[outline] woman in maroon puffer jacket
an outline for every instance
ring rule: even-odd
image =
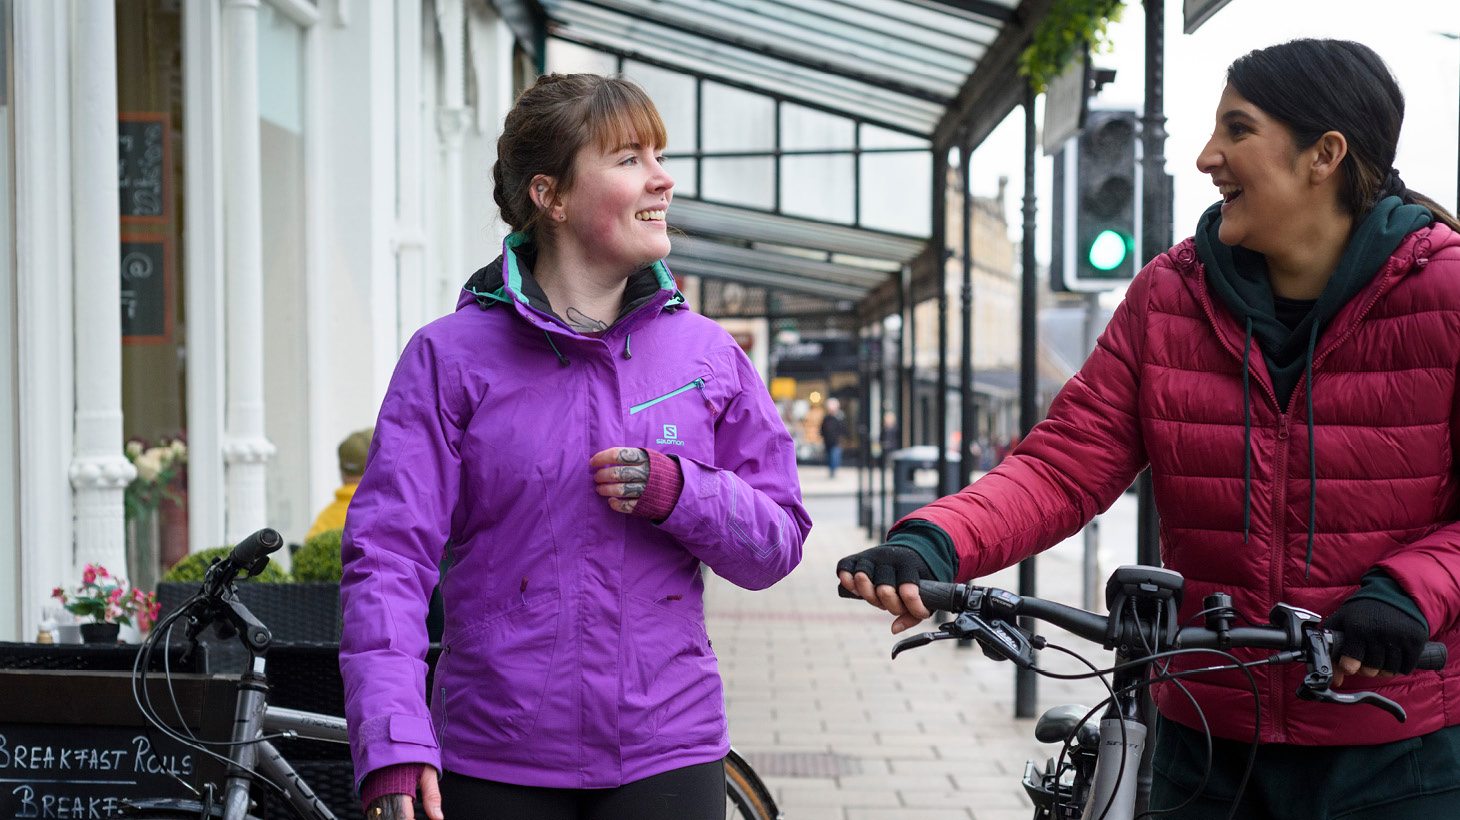
[[[1338,709],[1295,698],[1301,667],[1255,668],[1261,697],[1259,761],[1237,817],[1454,817],[1460,802],[1460,480],[1455,457],[1460,447],[1460,238],[1454,218],[1433,202],[1408,190],[1392,167],[1405,103],[1386,65],[1368,47],[1345,41],[1300,40],[1252,52],[1230,66],[1212,136],[1196,161],[1223,195],[1201,218],[1195,235],[1149,263],[1135,280],[1088,361],[1010,458],[977,483],[904,517],[881,546],[844,558],[837,567],[842,587],[897,616],[896,633],[928,617],[910,581],[969,579],[1009,566],[1070,536],[1111,503],[1146,465],[1152,470],[1164,563],[1186,576],[1183,620],[1214,590],[1229,591],[1240,614],[1259,623],[1277,601],[1313,609],[1345,633],[1337,678],[1397,700],[1410,714],[1403,725],[1377,709]],[[1187,680],[1196,705],[1169,685],[1155,690],[1160,711],[1153,806],[1175,806],[1200,787],[1207,760],[1200,713],[1218,738],[1205,793],[1171,818],[1227,817],[1254,730],[1253,696],[1244,676],[1230,672]],[[1413,672],[1419,649],[1428,638],[1450,645],[1450,666],[1441,672]]]

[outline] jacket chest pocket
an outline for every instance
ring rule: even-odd
[[[644,432],[648,446],[669,454],[692,455],[708,451],[713,439],[714,421],[720,411],[712,390],[712,374],[704,372],[689,376],[664,380],[657,386],[644,390],[628,408],[629,423]]]

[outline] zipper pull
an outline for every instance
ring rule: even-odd
[[[1286,414],[1279,415],[1278,440],[1285,440],[1289,438],[1289,416]]]
[[[717,413],[718,411],[709,399],[705,389],[705,378],[696,378],[693,383],[694,387],[700,392],[703,402],[707,409],[712,413]]]

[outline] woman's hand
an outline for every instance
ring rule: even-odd
[[[412,796],[401,794],[388,794],[378,798],[366,808],[366,820],[415,820]],[[425,766],[422,770],[419,785],[427,820],[444,820],[442,809],[437,773],[431,766]]]
[[[868,603],[895,616],[891,631],[896,634],[915,626],[931,616],[918,593],[917,581],[935,579],[926,562],[914,549],[894,544],[884,544],[843,558],[836,566],[840,586],[852,597],[860,597]]]
[[[595,468],[594,477],[597,493],[608,499],[609,506],[616,511],[627,514],[632,514],[648,484],[650,466],[648,453],[644,448],[615,447],[600,451],[591,457],[589,467]]]

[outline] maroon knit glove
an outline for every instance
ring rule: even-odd
[[[677,461],[656,451],[633,447],[612,447],[594,454],[590,459],[589,465],[593,472],[596,493],[608,500],[609,507],[618,512],[659,521],[667,517],[673,510],[683,485],[682,473]]]
[[[646,487],[631,514],[638,517],[644,517],[656,522],[663,521],[672,513],[683,487],[683,475],[677,459],[660,453],[654,450],[647,450],[649,461],[649,473]]]
[[[372,771],[365,776],[361,788],[361,796],[363,804],[366,809],[380,797],[393,794],[400,794],[412,797],[416,794],[418,785],[425,765],[417,763],[403,763],[388,766]]]

